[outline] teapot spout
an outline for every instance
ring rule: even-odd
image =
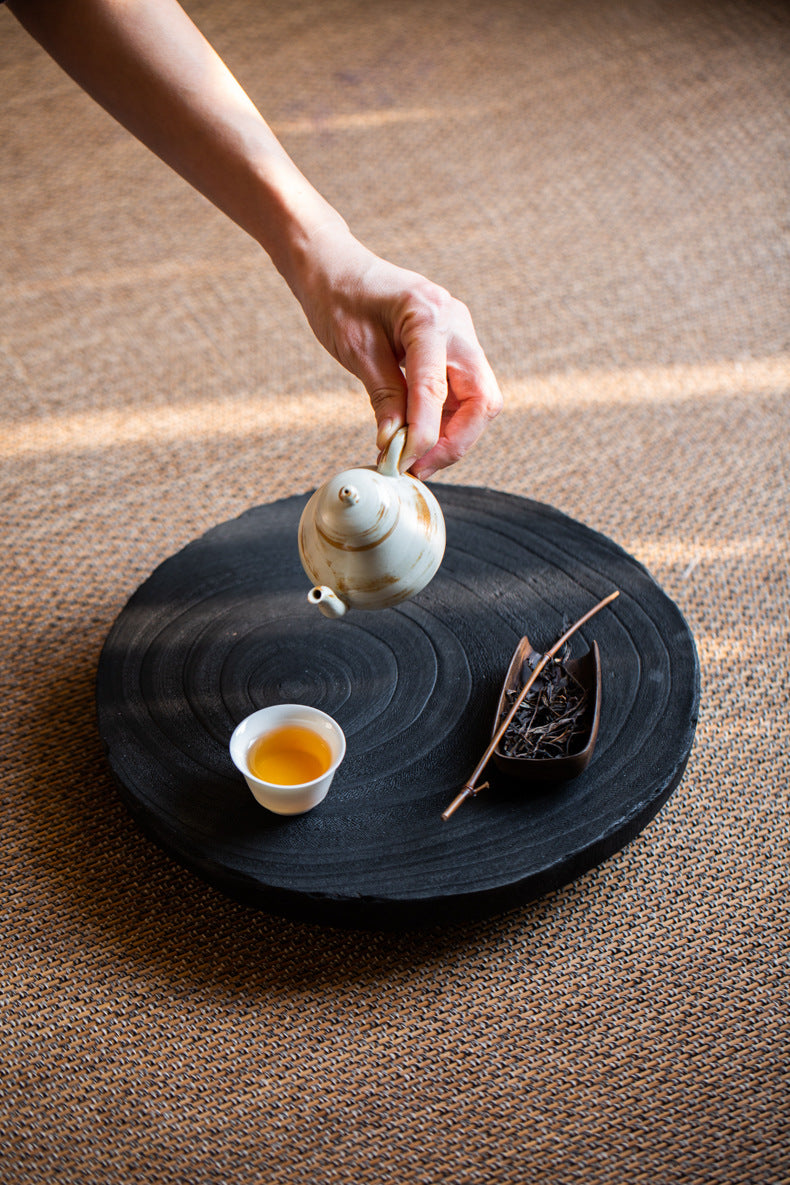
[[[346,613],[349,607],[347,603],[326,586],[315,586],[308,594],[309,603],[316,605],[324,615],[330,618],[340,617]]]

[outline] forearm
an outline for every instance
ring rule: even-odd
[[[311,239],[327,224],[342,224],[340,217],[297,169],[242,88],[175,0],[9,0],[9,6],[21,23],[73,79],[127,129],[261,244],[294,290],[300,288],[299,273],[308,254]]]
[[[351,235],[345,222],[296,168],[255,107],[176,0],[8,0],[16,17],[78,84],[139,139],[262,245],[291,287],[318,339],[367,389],[379,425],[378,441],[381,448],[401,423],[410,426],[403,465],[418,461],[413,471],[424,477],[461,457],[503,402],[466,308],[434,283],[378,258]]]

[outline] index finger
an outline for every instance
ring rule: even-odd
[[[443,409],[439,441],[411,470],[424,481],[437,470],[453,464],[463,456],[480,436],[487,424],[497,416],[502,407],[503,399],[493,372],[482,350],[476,342],[451,342],[447,361],[448,395]]]
[[[440,436],[443,410],[448,392],[446,339],[443,333],[422,331],[406,347],[404,366],[407,387],[406,420],[408,431],[403,457],[402,468],[406,469],[434,447]]]

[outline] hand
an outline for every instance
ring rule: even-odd
[[[465,306],[425,278],[379,259],[352,236],[345,222],[299,172],[244,91],[175,0],[12,0],[8,4],[25,26],[80,85],[128,129],[259,242],[296,294],[319,341],[366,387],[377,419],[379,448],[385,446],[398,426],[409,425],[402,465],[422,479],[461,458],[500,409],[503,401]]]
[[[461,458],[503,406],[496,379],[479,344],[468,308],[443,289],[417,273],[396,266],[374,255],[352,236],[340,218],[313,234],[303,253],[300,280],[292,284],[314,332],[328,351],[365,385],[378,423],[377,444],[381,450],[400,426],[409,425],[401,467],[424,479]]]

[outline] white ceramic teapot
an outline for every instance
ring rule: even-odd
[[[393,435],[378,465],[345,470],[315,491],[305,507],[299,523],[298,545],[302,565],[314,585],[307,598],[329,617],[339,617],[352,607],[371,610],[393,606],[420,591],[434,576],[443,558],[446,540],[445,523],[437,499],[419,479],[398,470],[408,430],[401,428]]]

